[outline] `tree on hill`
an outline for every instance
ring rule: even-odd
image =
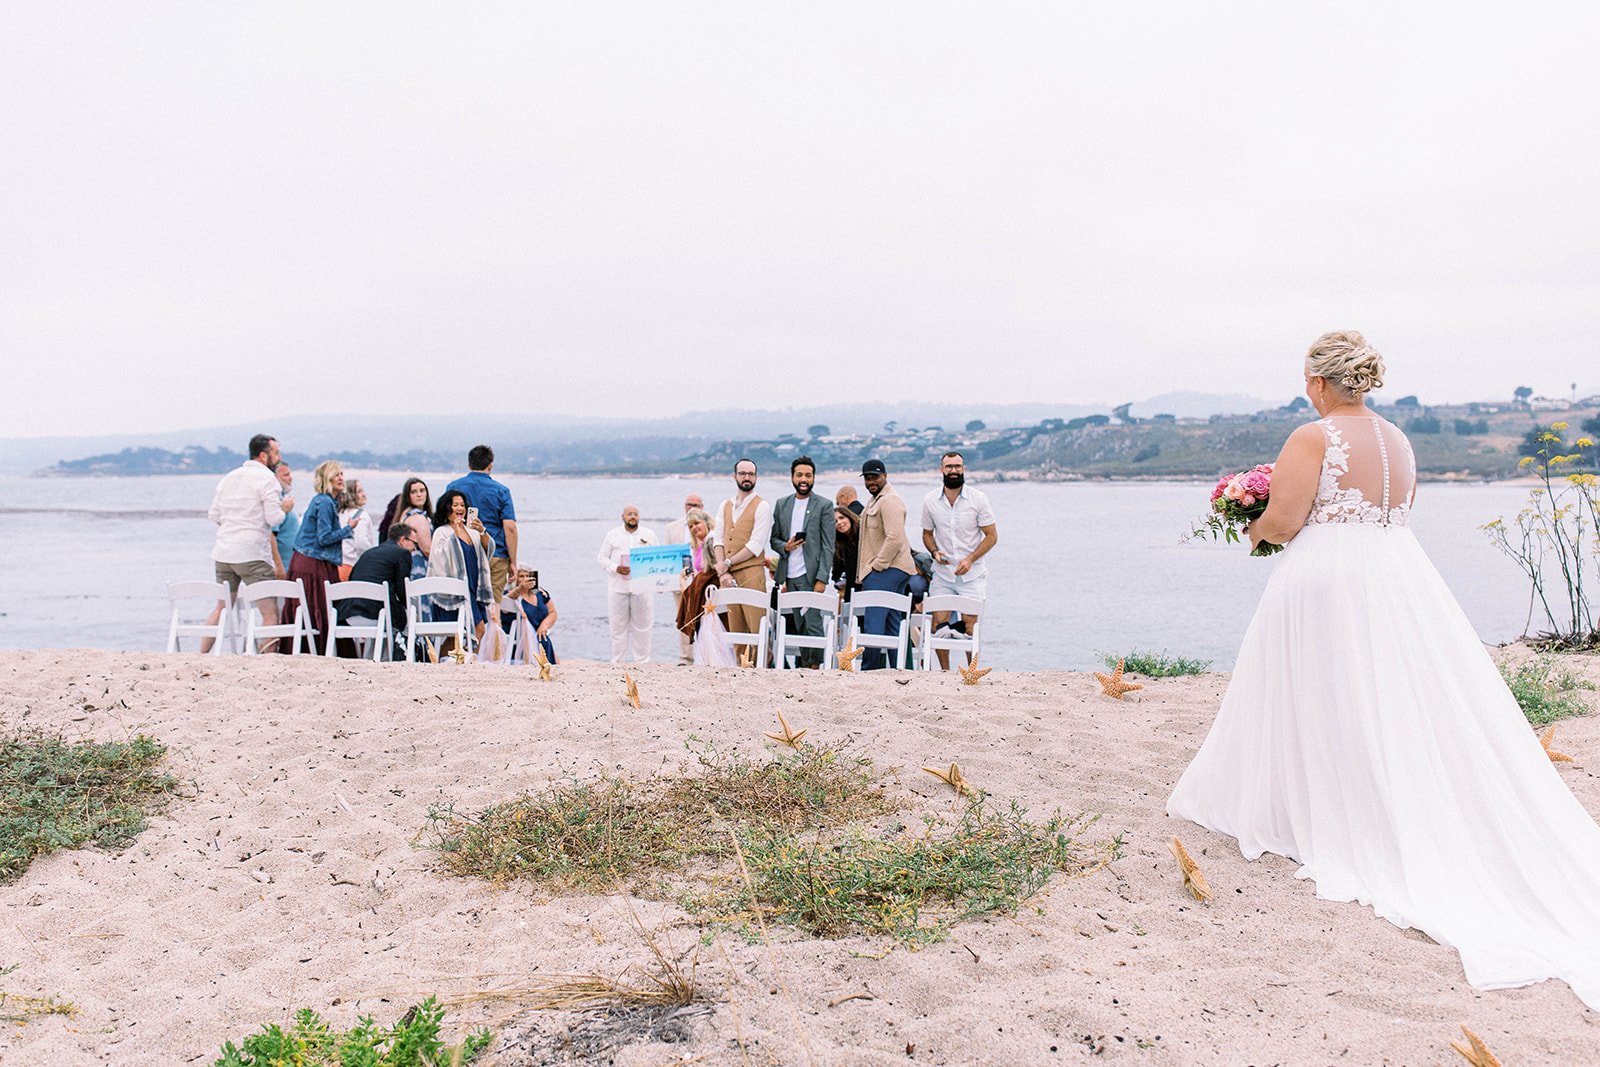
[[[1397,408],[1416,409],[1420,407],[1419,399],[1414,395],[1410,395],[1399,398],[1393,405]]]
[[[1298,414],[1310,407],[1309,402],[1304,395],[1298,395],[1279,410],[1289,414]]]
[[[1525,385],[1516,387],[1514,391],[1514,402],[1519,405],[1525,405],[1533,393],[1532,388]]]
[[[1112,414],[1120,423],[1128,425],[1137,423],[1139,420],[1131,415],[1131,401],[1117,406],[1112,409]]]
[[[825,424],[815,424],[807,428],[807,435],[814,438],[821,437],[830,436],[830,427]]]
[[[965,425],[965,431],[970,433],[982,431],[986,429],[986,425],[984,421],[976,419],[968,421]]]

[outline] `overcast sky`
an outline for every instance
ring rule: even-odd
[[[1178,389],[1292,396],[1306,345],[1324,329],[1361,328],[1390,361],[1388,394],[1436,401],[1600,388],[1600,19],[1594,5],[1327,5],[1319,17],[1294,4],[636,5],[68,4],[18,1],[0,6],[0,342],[6,366],[1,435],[141,432],[306,412],[383,411],[469,420],[474,410],[644,414],[726,406],[775,407],[909,395],[1113,403]]]

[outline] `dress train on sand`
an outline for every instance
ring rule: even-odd
[[[1271,851],[1302,863],[1296,877],[1314,879],[1320,899],[1361,902],[1400,927],[1414,927],[1458,951],[1470,984],[1485,989],[1519,986],[1554,977],[1565,981],[1586,1005],[1600,1011],[1600,827],[1578,802],[1549,760],[1465,616],[1406,524],[1408,505],[1389,506],[1385,427],[1372,418],[1384,473],[1382,506],[1342,482],[1351,453],[1343,434],[1372,441],[1357,419],[1324,419],[1328,445],[1312,519],[1281,553],[1245,637],[1215,724],[1168,801],[1168,813],[1236,838],[1247,859]]]

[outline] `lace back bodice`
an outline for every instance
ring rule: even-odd
[[[1353,523],[1406,526],[1415,492],[1416,470],[1414,455],[1404,433],[1375,416],[1338,416],[1319,420],[1327,440],[1318,486],[1308,524]]]

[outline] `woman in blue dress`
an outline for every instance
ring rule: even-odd
[[[475,639],[481,639],[484,626],[489,619],[499,620],[498,602],[491,590],[489,555],[493,543],[476,517],[469,523],[466,517],[467,508],[466,499],[459,491],[449,490],[441,496],[434,517],[431,553],[428,560],[427,576],[458,578],[465,581],[469,594]],[[431,598],[433,621],[448,621],[457,619],[463,597],[435,593]]]
[[[552,665],[558,661],[549,633],[558,618],[547,590],[536,587],[535,572],[528,570],[518,570],[511,595],[517,602],[526,618],[535,638],[543,650],[546,658]],[[531,662],[537,659],[537,654],[529,650],[526,658]]]

